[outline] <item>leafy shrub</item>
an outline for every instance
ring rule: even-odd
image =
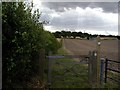
[[[40,15],[39,10],[35,10],[33,14],[31,13],[32,11],[32,4],[25,4],[21,2],[17,3],[13,2],[5,3],[6,2],[2,3],[2,31],[3,29],[2,36],[2,48],[3,48],[2,52],[3,56],[2,55],[3,63],[3,78],[4,76],[3,84],[3,88],[8,87],[13,87],[16,85],[26,85],[25,83],[29,82],[29,81],[33,75],[34,76],[38,71],[38,62],[40,51],[41,49],[45,49],[47,54],[50,50],[51,51],[54,53],[56,52],[59,47],[59,44],[55,38],[50,32],[44,31],[43,24],[44,23],[39,22]]]

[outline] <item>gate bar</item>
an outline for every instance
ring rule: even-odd
[[[89,58],[88,55],[56,55],[58,56],[54,55],[50,55],[45,57],[52,59],[56,59],[69,58],[84,58],[82,57],[86,58]]]

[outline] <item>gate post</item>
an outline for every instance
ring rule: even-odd
[[[100,40],[100,36],[97,36],[97,68],[96,66],[97,70],[97,88],[99,88],[100,84],[100,44],[101,44]]]
[[[38,61],[39,65],[39,75],[42,82],[43,82],[44,78],[44,71],[45,59],[45,51],[46,50],[42,49],[40,51],[39,59],[39,63]]]
[[[92,62],[91,64],[92,60],[92,57],[91,59],[92,53],[93,52],[89,51],[89,55],[88,68],[88,73],[89,77],[88,75],[89,83],[92,83]]]
[[[93,51],[92,54],[93,59],[92,57],[93,61],[92,59],[92,76],[93,84],[93,88],[97,87],[96,86],[97,80],[97,51]]]
[[[97,67],[96,69],[97,65],[97,52],[95,51],[91,52],[89,52],[89,56],[90,54],[88,69],[89,67],[89,82],[92,86],[93,87],[95,88],[97,80]]]
[[[50,89],[51,85],[51,67],[52,59],[48,57],[48,86]],[[49,52],[49,56],[53,53]]]

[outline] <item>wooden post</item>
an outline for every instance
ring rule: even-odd
[[[92,55],[90,54],[92,54],[90,50],[89,54],[89,58],[88,65],[88,74],[89,76],[88,77],[90,85],[92,82],[92,63],[91,65],[92,59]]]
[[[48,86],[50,89],[51,85],[51,69],[52,59],[48,58]],[[49,56],[53,53],[49,52]]]
[[[100,44],[101,44],[100,40],[100,36],[97,36],[97,88],[99,88],[100,82]]]
[[[96,88],[97,78],[97,51],[93,51],[92,54],[92,78],[93,86],[91,87]]]
[[[104,67],[105,59],[103,58],[101,58],[100,71],[100,84],[103,86],[104,72]]]
[[[44,71],[45,59],[45,50],[43,49],[40,50],[39,63],[39,75],[42,82],[44,79]]]
[[[97,65],[96,66],[97,62],[97,52],[95,51],[91,52],[89,52],[89,62],[88,66],[89,70],[88,68],[89,72],[89,82],[94,89],[96,86],[97,72],[97,67],[96,69]]]

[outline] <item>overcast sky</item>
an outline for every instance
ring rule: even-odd
[[[111,34],[114,35],[118,35],[118,3],[116,2],[40,2],[39,0],[35,0],[33,1],[36,9],[37,7],[42,13],[40,20],[41,21],[45,21],[43,20],[49,21],[49,24],[45,25],[44,26],[45,29],[52,32],[64,30],[70,31],[77,31],[86,32],[90,34],[103,34],[107,35]]]

